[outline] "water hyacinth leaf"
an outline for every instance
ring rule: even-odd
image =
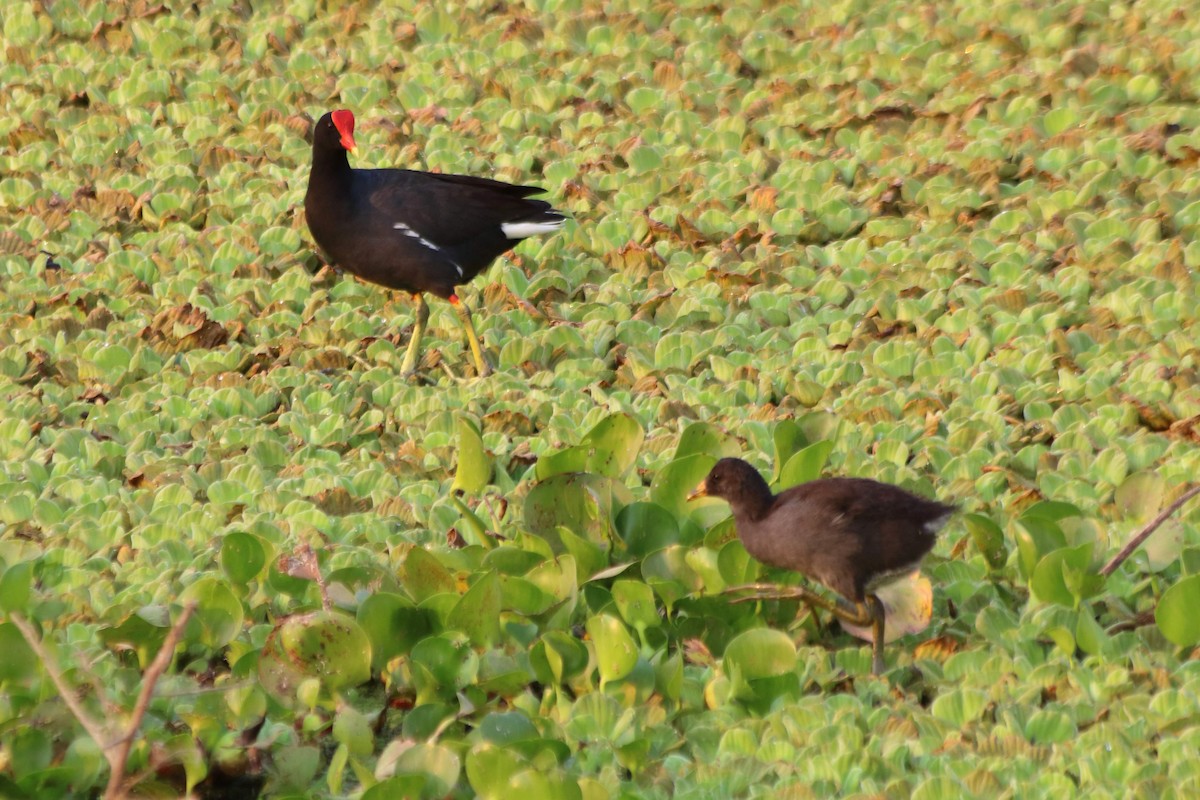
[[[783,468],[795,453],[809,444],[807,439],[799,424],[792,420],[782,420],[776,424],[772,434],[774,449],[773,469],[771,483],[776,484],[780,483]]]
[[[31,562],[25,561],[8,566],[0,576],[0,610],[8,612],[16,612],[25,613],[30,600],[33,571]]]
[[[16,682],[30,680],[36,676],[40,669],[40,663],[36,655],[29,646],[18,628],[10,622],[0,622],[0,652],[5,653],[4,658],[0,659],[0,682],[12,681]]]
[[[735,438],[717,426],[706,422],[696,422],[687,426],[681,434],[674,456],[675,459],[697,454],[707,455],[717,459],[725,457],[735,457],[740,455],[740,446]]]
[[[1192,647],[1200,642],[1200,614],[1196,613],[1200,605],[1200,575],[1194,575],[1182,579],[1167,589],[1160,600],[1155,611],[1155,620],[1159,629],[1168,640],[1181,647]]]
[[[726,647],[722,663],[727,675],[736,670],[743,680],[755,680],[779,676],[794,671],[797,661],[797,654],[795,645],[787,634],[771,628],[755,628],[739,634]]]
[[[1149,520],[1160,510],[1166,491],[1166,483],[1156,472],[1137,472],[1127,477],[1115,490],[1115,501],[1118,509],[1122,516],[1136,522],[1144,522]]]
[[[536,770],[528,769],[515,774],[510,780],[509,787],[510,797],[528,798],[528,800],[583,800],[578,784],[568,776],[558,772],[546,773]]]
[[[1078,600],[1090,595],[1094,589],[1093,582],[1087,580],[1093,548],[1091,542],[1075,547],[1062,547],[1043,556],[1036,565],[1029,587],[1041,601],[1074,608]]]
[[[457,588],[453,575],[433,554],[421,547],[415,547],[408,552],[401,570],[402,584],[406,592],[418,603],[436,594],[455,592]]]
[[[614,582],[612,588],[613,599],[622,618],[642,635],[648,627],[656,627],[662,623],[655,603],[652,589],[645,582],[623,579]]]
[[[488,800],[506,800],[510,795],[509,782],[517,773],[528,768],[528,763],[522,758],[506,748],[497,746],[489,742],[485,742],[474,747],[465,757],[465,769],[468,781],[478,797]]]
[[[621,478],[633,467],[644,439],[644,431],[640,423],[631,415],[619,413],[606,417],[596,424],[583,438],[581,446],[588,448],[586,471],[614,478]]]
[[[369,788],[362,795],[362,800],[414,800],[414,798],[424,798],[438,795],[435,791],[427,788],[429,783],[428,777],[423,774],[410,774],[391,777],[380,781]]]
[[[989,518],[981,514],[964,514],[963,519],[974,544],[991,570],[1001,569],[1007,562],[1008,553],[1004,538],[1003,531]]]
[[[583,472],[587,471],[589,448],[583,445],[575,445],[539,457],[534,468],[534,474],[539,481],[545,480],[556,475]]]
[[[626,474],[635,462],[644,438],[644,431],[640,423],[629,414],[619,413],[606,416],[583,436],[579,444],[539,458],[535,468],[535,473],[539,481],[564,473],[575,472],[586,472],[618,479]]]
[[[481,492],[489,484],[492,473],[492,465],[491,460],[484,448],[481,434],[477,424],[465,415],[459,415],[456,420],[457,442],[457,463],[454,480],[452,484],[452,491],[464,491],[472,494]]]
[[[1176,564],[1183,550],[1186,536],[1186,528],[1175,519],[1168,519],[1159,526],[1142,545],[1142,551],[1146,559],[1146,567],[1153,572],[1162,572]]]
[[[555,552],[562,552],[564,548],[556,533],[560,525],[603,548],[610,540],[613,513],[629,503],[632,496],[627,488],[608,477],[588,473],[557,474],[533,487],[524,501],[524,521],[527,528],[547,541]]]
[[[721,578],[726,585],[733,586],[756,582],[760,572],[760,562],[752,558],[739,540],[732,540],[721,545],[718,555],[717,563]]]
[[[455,688],[459,669],[465,656],[458,646],[444,635],[425,637],[413,647],[410,654],[410,661],[413,667],[419,667],[423,676],[430,682],[429,688]],[[418,677],[414,668],[414,679]]]
[[[643,559],[641,570],[643,578],[659,595],[669,609],[680,597],[700,591],[703,587],[703,582],[700,577],[690,565],[687,558],[688,548],[678,545],[673,545],[650,554]]]
[[[464,503],[462,499],[453,494],[450,498],[455,508],[461,513],[461,525],[455,529],[467,544],[482,547],[486,550],[491,550],[495,545],[495,540],[489,535],[487,526],[480,517]]]
[[[780,473],[778,489],[782,490],[803,483],[818,479],[833,449],[833,441],[818,441],[796,452],[787,462]]]
[[[481,738],[498,745],[508,745],[518,742],[539,737],[537,729],[526,715],[518,711],[494,712],[488,714],[479,722],[476,731]]]
[[[1100,626],[1087,603],[1082,603],[1078,611],[1078,619],[1075,631],[1075,638],[1079,649],[1088,654],[1093,655],[1099,654],[1107,638],[1104,629]]]
[[[564,631],[549,631],[535,644],[530,653],[531,664],[540,681],[549,685],[558,685],[571,680],[580,674],[587,667],[589,656],[586,646],[580,641]]]
[[[374,753],[374,743],[375,739],[372,728],[373,721],[366,715],[349,705],[343,705],[337,711],[332,727],[332,733],[335,740],[346,747],[350,755],[356,758],[364,758]]]
[[[502,595],[499,581],[495,573],[484,573],[466,592],[450,614],[447,623],[448,627],[466,634],[472,644],[478,647],[486,647],[497,641],[500,635],[500,615]]]
[[[180,596],[181,603],[196,603],[196,609],[186,627],[185,636],[187,640],[199,642],[213,648],[219,648],[230,642],[241,631],[244,617],[244,610],[241,602],[231,588],[222,580],[210,577],[200,579],[186,588]]]
[[[694,454],[673,460],[653,476],[650,491],[651,500],[677,517],[687,516],[687,495],[693,491],[706,476],[718,459],[706,454]]]
[[[638,650],[636,643],[619,618],[609,614],[598,614],[587,619],[586,628],[589,637],[593,643],[599,673],[601,690],[609,682],[623,678],[632,670],[637,660]]]
[[[433,631],[433,622],[428,611],[416,608],[410,600],[397,594],[385,592],[377,592],[367,597],[358,607],[356,618],[372,645],[372,668],[381,671],[391,659],[408,653],[416,643]]]
[[[414,775],[423,777],[426,781],[421,791],[421,797],[436,798],[447,796],[457,782],[461,771],[461,762],[455,751],[444,745],[425,742],[413,745],[406,741],[392,741],[381,753],[375,776],[386,778],[396,776]]]
[[[942,720],[955,727],[960,728],[977,719],[983,712],[987,703],[987,696],[980,690],[968,688],[961,688],[942,695],[935,699],[930,709],[934,717]]]
[[[223,537],[220,556],[222,568],[227,576],[236,583],[244,585],[259,576],[267,561],[267,552],[260,538],[248,533],[236,531]]]
[[[624,543],[630,555],[639,557],[679,541],[679,529],[677,517],[658,504],[647,502],[634,502],[622,508],[616,517],[615,526],[618,535]]]
[[[299,791],[305,791],[311,788],[321,761],[318,748],[306,745],[287,745],[276,750],[274,760],[274,773],[281,786]]]
[[[1042,557],[1049,553],[1066,547],[1066,538],[1058,524],[1051,520],[1040,517],[1025,515],[1014,523],[1014,535],[1017,543],[1022,575],[1027,578],[1032,576],[1035,568]]]
[[[557,531],[558,537],[565,551],[574,557],[577,567],[577,578],[580,583],[585,582],[608,566],[608,559],[606,550],[594,543],[576,535],[568,527],[558,526]]]
[[[270,633],[260,656],[258,673],[263,687],[282,700],[294,699],[306,679],[317,679],[326,690],[333,691],[360,684],[370,677],[372,652],[370,640],[354,619],[339,613],[322,610],[284,618]]]

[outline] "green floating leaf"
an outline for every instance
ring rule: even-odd
[[[594,645],[599,672],[601,689],[609,682],[623,678],[631,671],[636,663],[638,654],[637,644],[624,625],[618,618],[609,614],[599,614],[588,619],[586,625],[587,632]]]
[[[616,479],[625,475],[634,466],[644,438],[644,431],[640,423],[632,416],[621,412],[604,418],[588,431],[577,446],[570,447],[539,459],[535,467],[535,474],[539,481],[561,474],[575,472],[587,472]]]
[[[305,792],[313,785],[321,760],[320,752],[317,747],[306,745],[284,745],[273,750],[274,772],[281,787]]]
[[[754,628],[740,634],[730,641],[725,650],[723,661],[724,672],[728,673],[735,668],[746,681],[779,676],[794,671],[798,659],[795,646],[791,638],[781,631],[769,628]]]
[[[651,500],[666,509],[676,517],[687,517],[687,496],[701,483],[718,459],[710,455],[697,453],[673,460],[657,472],[652,480],[650,491]]]
[[[413,680],[418,689],[420,702],[435,700],[443,694],[451,694],[457,687],[458,674],[467,652],[442,635],[426,637],[413,647],[410,656],[410,664],[413,674]]]
[[[1169,641],[1181,647],[1190,647],[1200,643],[1200,613],[1196,613],[1200,606],[1200,575],[1193,575],[1180,580],[1170,587],[1162,596],[1155,611],[1155,620],[1160,630]]]
[[[388,745],[380,757],[376,772],[378,777],[403,776],[419,776],[426,779],[420,795],[427,798],[441,798],[449,794],[457,783],[461,770],[461,762],[455,751],[444,745],[425,742],[414,745],[407,741],[394,741]]]
[[[792,420],[782,420],[776,424],[772,436],[775,451],[774,456],[774,465],[771,483],[779,485],[783,468],[793,455],[809,443],[803,431],[798,423]]]
[[[612,596],[623,619],[642,635],[647,628],[660,626],[661,621],[651,586],[641,581],[622,579],[614,582],[612,588]]]
[[[630,555],[640,557],[679,541],[680,533],[677,517],[661,506],[651,502],[635,502],[622,508],[615,519],[615,525],[618,536],[623,540]]]
[[[963,514],[963,520],[974,544],[991,570],[1001,569],[1007,562],[1008,553],[1002,529],[989,518],[981,514]]]
[[[417,546],[412,548],[407,554],[401,570],[402,576],[402,584],[410,596],[418,603],[436,594],[457,592],[456,582],[452,574],[433,554],[421,547]]]
[[[931,707],[933,716],[946,722],[953,726],[960,728],[966,724],[975,720],[983,713],[987,703],[987,696],[981,690],[970,688],[959,688],[942,695],[935,699]]]
[[[559,685],[581,674],[588,664],[588,652],[584,643],[564,631],[549,631],[531,648],[530,661],[539,681],[548,685]]]
[[[326,690],[334,691],[369,680],[372,654],[370,639],[354,619],[339,613],[322,610],[289,617],[278,624],[268,637],[259,658],[259,677],[263,687],[277,697],[287,700],[294,699],[306,679],[318,679]]]
[[[5,655],[0,660],[0,683],[11,681],[18,682],[30,680],[37,675],[40,667],[39,660],[26,641],[17,627],[9,622],[2,622],[0,626],[0,651]]]
[[[185,633],[187,640],[200,642],[214,649],[220,648],[232,641],[242,629],[244,614],[242,603],[230,587],[223,580],[210,577],[202,578],[188,586],[179,597],[184,604],[196,603],[196,609],[188,623]]]
[[[222,568],[226,575],[237,584],[244,585],[258,576],[266,565],[267,553],[262,541],[254,535],[243,532],[233,532],[223,537],[220,556]]]
[[[528,763],[518,755],[505,748],[496,746],[488,741],[473,748],[466,756],[465,767],[468,781],[478,797],[484,800],[506,800],[511,796],[509,783],[518,772],[528,769]]]
[[[1061,711],[1043,708],[1035,711],[1030,717],[1025,726],[1025,737],[1035,744],[1056,744],[1067,741],[1077,735],[1078,731],[1077,727],[1069,715]]]
[[[577,781],[560,772],[545,773],[539,770],[529,769],[514,775],[510,780],[508,797],[519,798],[526,800],[583,800]]]
[[[32,577],[32,562],[26,561],[9,566],[0,577],[0,611],[27,613],[31,595]]]
[[[560,525],[600,547],[606,547],[611,539],[613,513],[631,501],[631,495],[627,488],[608,477],[585,473],[554,475],[533,487],[526,498],[524,508],[524,520],[527,528],[548,542],[554,552],[563,552],[564,548],[557,534]]]
[[[377,783],[362,794],[362,800],[414,800],[414,798],[424,798],[429,796],[433,793],[427,790],[428,779],[426,775],[404,775],[392,777]]]
[[[1166,482],[1155,472],[1138,472],[1126,478],[1115,491],[1115,500],[1117,508],[1121,515],[1136,522],[1148,521],[1160,510],[1166,491]]]
[[[1049,553],[1041,558],[1035,568],[1030,583],[1030,588],[1038,598],[1044,602],[1073,607],[1082,599],[1092,593],[1093,582],[1086,579],[1089,574],[1093,545],[1088,543],[1075,547],[1063,547]]]
[[[1094,655],[1100,652],[1107,637],[1106,633],[1096,620],[1088,604],[1084,603],[1079,607],[1075,635],[1076,642],[1080,650],[1085,653]]]
[[[574,557],[577,567],[577,578],[581,584],[603,570],[608,566],[608,557],[605,549],[590,541],[576,535],[567,527],[559,526],[557,530],[558,537],[565,551]]]
[[[484,448],[481,434],[477,424],[465,415],[459,414],[456,420],[457,438],[457,465],[451,491],[463,491],[474,494],[480,492],[488,485],[492,474],[492,462]]]
[[[373,730],[373,721],[366,715],[349,705],[342,705],[337,711],[332,728],[333,739],[346,747],[350,755],[357,758],[366,758],[375,751],[375,738]]]
[[[486,647],[497,641],[500,635],[500,615],[502,595],[499,581],[495,573],[484,573],[465,593],[451,612],[446,625],[451,629],[460,631],[466,635],[473,645],[480,647]]]
[[[1043,116],[1042,121],[1047,136],[1056,136],[1078,123],[1079,117],[1076,109],[1068,107],[1059,107],[1049,111]]]
[[[780,474],[779,481],[779,489],[784,489],[814,480],[819,478],[832,451],[834,445],[832,441],[819,441],[804,448],[791,457],[785,465]]]
[[[1014,535],[1017,542],[1020,566],[1023,577],[1030,579],[1040,559],[1047,554],[1066,546],[1066,537],[1056,522],[1039,517],[1022,516],[1014,525]]]
[[[687,456],[699,454],[711,456],[716,459],[739,456],[741,451],[738,440],[714,424],[703,422],[694,422],[686,427],[681,434],[674,456],[676,460]]]
[[[457,528],[460,535],[467,544],[482,547],[486,550],[490,550],[495,547],[496,542],[488,533],[487,525],[456,495],[451,495],[450,499],[461,515],[462,524]]]
[[[410,600],[397,594],[385,592],[376,592],[368,597],[358,606],[356,619],[372,644],[372,669],[382,670],[391,659],[408,653],[416,643],[432,632],[433,624],[429,611],[415,607]]]

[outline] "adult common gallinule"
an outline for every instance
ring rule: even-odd
[[[883,672],[884,610],[873,590],[914,570],[934,544],[936,534],[955,510],[954,506],[925,499],[893,485],[862,478],[827,478],[801,484],[775,495],[755,468],[739,458],[722,458],[689,497],[713,496],[725,499],[731,506],[738,534],[749,554],[767,565],[793,570],[817,581],[846,599],[832,602],[802,587],[793,587],[786,596],[799,598],[825,608],[852,625],[871,626],[873,637],[873,674]]]
[[[417,303],[416,324],[401,369],[407,374],[415,371],[429,311],[421,293],[430,292],[449,301],[460,318],[480,376],[490,374],[467,306],[455,295],[455,287],[473,279],[497,257],[525,238],[559,229],[566,217],[546,202],[526,198],[545,191],[537,187],[514,185],[484,178],[398,169],[354,169],[349,166],[346,152],[355,149],[353,113],[344,109],[325,113],[316,124],[313,137],[313,159],[305,201],[306,220],[312,236],[333,262],[364,280],[412,294]]]

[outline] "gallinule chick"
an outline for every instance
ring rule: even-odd
[[[793,570],[815,580],[845,598],[832,602],[801,587],[794,587],[788,595],[821,606],[852,625],[871,626],[873,637],[873,674],[883,673],[884,609],[873,590],[914,570],[934,545],[936,533],[956,510],[954,506],[922,498],[893,485],[862,478],[825,478],[798,485],[775,495],[755,468],[739,458],[723,458],[689,497],[713,496],[725,499],[731,506],[738,534],[749,554],[767,565]]]
[[[479,375],[490,374],[467,306],[455,295],[455,287],[473,279],[497,257],[525,238],[558,230],[566,217],[546,202],[526,198],[545,191],[537,187],[514,185],[484,178],[398,169],[354,169],[349,166],[346,152],[355,149],[353,113],[344,109],[325,113],[316,124],[313,137],[313,159],[305,201],[306,220],[312,236],[333,262],[364,280],[412,294],[417,304],[416,323],[401,369],[408,375],[415,371],[429,311],[422,294],[428,292],[449,300],[461,320]]]

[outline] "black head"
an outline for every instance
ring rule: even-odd
[[[758,507],[769,505],[773,498],[768,485],[756,469],[744,460],[736,458],[723,458],[716,463],[705,479],[690,496],[692,497],[709,496],[719,497],[730,503],[734,510],[745,509],[753,513]]]
[[[355,124],[355,119],[351,111],[345,110],[337,110],[324,114],[316,124],[313,135],[314,146],[324,149],[353,151],[356,146],[353,135]]]

